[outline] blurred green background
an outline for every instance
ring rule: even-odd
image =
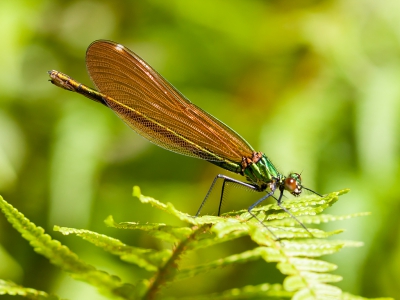
[[[117,221],[175,222],[131,197],[132,185],[139,185],[143,193],[165,202],[171,202],[180,210],[194,214],[217,173],[230,174],[209,163],[181,156],[156,147],[130,130],[109,110],[80,96],[55,87],[48,82],[47,70],[59,70],[90,86],[84,60],[87,46],[96,39],[110,39],[127,46],[142,57],[192,101],[233,128],[258,150],[266,153],[284,175],[291,171],[302,172],[304,185],[322,194],[349,187],[352,191],[328,211],[336,215],[371,210],[371,216],[330,224],[329,229],[345,228],[346,232],[337,238],[364,241],[365,247],[346,250],[327,259],[340,265],[336,273],[345,277],[338,285],[348,292],[369,297],[390,296],[400,298],[399,167],[400,91],[400,2],[395,0],[277,1],[148,0],[144,1],[15,1],[0,1],[0,194],[30,219],[92,264],[130,282],[147,274],[100,251],[76,237],[64,237],[52,231],[53,225],[90,229],[119,238],[127,243],[143,247],[161,247],[152,239],[137,232],[122,232],[104,227],[103,220],[111,213]],[[71,279],[34,251],[0,215],[0,278],[12,280],[25,286],[56,293],[65,299],[103,299],[93,288]],[[209,293],[250,284],[282,281],[282,276],[272,267],[260,261],[236,268],[232,267],[216,271],[191,282],[181,282],[166,289],[164,295],[189,296],[193,293]],[[190,258],[190,263],[198,263],[253,247],[250,240],[243,239],[228,245],[222,245],[212,253],[199,253]],[[223,210],[248,207],[254,199],[243,197],[237,200],[232,192]]]

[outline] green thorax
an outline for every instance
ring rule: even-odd
[[[242,163],[243,167],[243,174],[248,181],[258,186],[262,189],[271,188],[271,185],[275,185],[276,183],[281,181],[283,176],[279,173],[275,167],[265,154],[258,152],[254,152],[252,158],[247,160]]]
[[[212,163],[232,172],[240,174],[246,177],[247,181],[258,186],[261,190],[265,190],[266,188],[275,189],[276,185],[282,182],[286,178],[280,174],[272,163],[264,153],[258,152],[253,152],[251,157],[243,157],[241,163],[232,162],[227,160],[215,161],[209,161]]]

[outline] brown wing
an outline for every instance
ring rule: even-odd
[[[253,151],[252,147],[238,134],[220,121],[193,104],[136,54],[123,46],[110,41],[99,40],[92,43],[87,50],[86,57],[87,69],[92,80],[100,92],[110,97],[106,101],[109,107],[125,122],[135,131],[157,145],[169,150],[185,155],[212,161],[228,160],[239,164],[244,156],[250,157]]]

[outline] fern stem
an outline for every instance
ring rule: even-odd
[[[210,226],[209,224],[205,224],[197,228],[195,227],[191,228],[194,229],[190,235],[176,246],[172,253],[171,257],[167,260],[163,267],[162,266],[150,281],[150,285],[148,290],[143,299],[151,300],[156,299],[156,296],[162,286],[169,282],[173,280],[178,270],[178,261],[183,253],[189,248],[189,244],[193,241],[196,240],[196,236],[199,234],[204,233],[204,230]]]

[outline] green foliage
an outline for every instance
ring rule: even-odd
[[[48,258],[51,263],[59,267],[70,274],[73,278],[84,281],[94,286],[98,287],[101,292],[112,297],[115,296],[121,296],[120,299],[132,299],[126,295],[132,294],[132,287],[123,284],[116,276],[112,276],[102,271],[97,270],[96,268],[80,260],[76,254],[72,252],[69,248],[63,245],[58,241],[53,239],[47,234],[45,234],[43,228],[37,226],[26,218],[22,214],[1,198],[1,208],[8,220],[13,226],[30,244],[36,252]],[[17,288],[13,287],[13,291]]]
[[[309,234],[276,205],[267,205],[254,210],[258,217],[280,240],[275,240],[265,226],[250,217],[247,210],[226,214],[220,217],[212,216],[194,217],[176,210],[172,204],[164,204],[152,198],[143,196],[138,187],[134,187],[134,194],[141,202],[172,215],[182,221],[185,226],[171,226],[160,223],[115,222],[111,215],[105,220],[106,226],[128,230],[140,230],[159,240],[169,243],[172,247],[158,250],[136,247],[124,244],[119,240],[92,231],[54,226],[54,230],[66,235],[74,234],[107,252],[117,256],[122,260],[149,271],[150,277],[139,279],[134,285],[123,283],[118,277],[99,270],[81,260],[68,248],[44,233],[43,229],[35,225],[9,204],[1,198],[0,207],[8,220],[32,246],[36,252],[48,258],[50,262],[67,272],[74,278],[86,282],[99,289],[101,293],[112,299],[160,299],[163,288],[174,282],[187,279],[229,265],[235,265],[261,259],[269,263],[276,263],[280,272],[286,276],[282,284],[271,284],[267,283],[228,290],[221,293],[202,296],[191,296],[190,299],[254,299],[277,298],[308,299],[362,299],[345,293],[330,283],[339,282],[343,277],[328,273],[336,269],[336,265],[317,259],[323,255],[335,253],[344,247],[362,246],[359,242],[326,239],[331,235],[338,234],[340,230],[328,232],[317,229],[309,229],[316,238],[310,238]],[[286,201],[285,204],[297,218],[305,224],[316,224],[366,215],[362,213],[340,216],[325,215],[320,213],[337,201],[339,196],[348,192],[343,190],[321,197],[314,195]],[[256,245],[253,249],[199,265],[189,266],[182,265],[182,257],[190,252],[236,239],[248,235]],[[18,286],[9,282],[1,281],[0,294],[19,295],[37,299],[58,299],[43,292]]]
[[[47,299],[48,300],[54,300],[61,299],[54,295],[50,295],[45,292],[36,290],[31,288],[26,288],[18,285],[12,282],[3,280],[0,280],[0,295],[8,294],[9,295],[16,295],[23,296],[27,298],[41,300]]]

